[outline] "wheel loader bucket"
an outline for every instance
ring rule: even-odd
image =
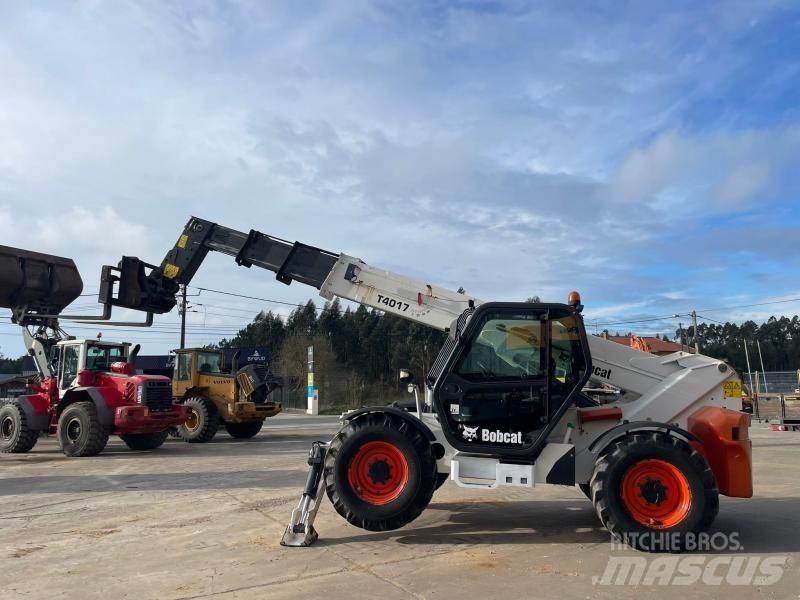
[[[41,315],[57,315],[80,295],[83,289],[83,283],[75,263],[71,259],[0,245],[0,307],[12,309],[13,314],[20,310],[37,313]]]

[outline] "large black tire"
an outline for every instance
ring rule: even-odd
[[[105,448],[110,433],[99,421],[95,405],[90,401],[80,401],[67,406],[60,415],[58,423],[58,439],[64,454],[71,457],[85,457],[97,455]]]
[[[131,450],[151,450],[160,447],[166,440],[169,434],[167,430],[161,432],[142,434],[122,434],[119,436]]]
[[[679,551],[690,549],[698,534],[707,530],[715,519],[719,506],[719,494],[714,475],[705,459],[685,441],[660,432],[643,432],[627,436],[612,444],[598,459],[591,482],[591,497],[601,522],[615,537],[640,550],[652,552]]]
[[[225,423],[225,429],[231,437],[242,439],[248,439],[254,437],[260,432],[263,425],[263,420],[240,423]]]
[[[39,431],[30,429],[24,411],[18,402],[11,401],[0,406],[0,453],[25,453],[31,450],[37,442]]]
[[[219,417],[215,406],[211,401],[203,397],[191,397],[184,403],[191,409],[190,418],[186,423],[181,425],[177,428],[179,436],[185,441],[191,443],[206,443],[213,439],[219,427]]]
[[[430,444],[420,430],[393,414],[368,414],[349,422],[333,439],[326,454],[324,473],[327,494],[337,512],[352,524],[369,531],[382,531],[398,529],[416,519],[431,501],[437,479],[436,462]],[[390,485],[388,490],[378,492],[379,501],[367,498],[364,490],[353,484],[354,473],[362,473],[362,482],[368,476],[373,486]],[[387,449],[396,460],[384,460],[376,447]]]

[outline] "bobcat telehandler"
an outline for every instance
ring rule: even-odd
[[[234,355],[230,373],[223,372],[223,352],[218,350],[194,349],[174,350],[176,356],[172,387],[173,401],[188,406],[190,418],[176,429],[180,437],[189,443],[204,443],[213,439],[221,423],[233,438],[252,438],[261,430],[264,420],[279,413],[282,405],[271,400],[270,393],[281,384],[280,378],[274,377],[266,366],[249,364],[238,368],[238,352]]]
[[[571,293],[567,303],[488,302],[369,266],[360,259],[252,231],[245,233],[192,217],[159,267],[125,256],[119,264],[120,292],[112,303],[132,309],[163,313],[175,306],[179,284],[189,284],[209,250],[231,255],[239,265],[264,267],[285,284],[297,281],[317,288],[324,299],[342,298],[448,332],[448,338],[424,382],[424,399],[417,397],[411,412],[395,406],[370,406],[344,414],[340,431],[327,443],[314,443],[310,452],[308,482],[280,543],[291,546],[308,546],[318,538],[313,523],[325,489],[336,511],[350,523],[368,530],[394,530],[411,522],[427,507],[437,486],[447,479],[468,489],[531,488],[545,484],[576,485],[590,498],[603,525],[615,536],[640,549],[652,551],[683,550],[711,525],[719,509],[719,495],[749,498],[752,494],[751,442],[748,435],[749,417],[740,412],[740,378],[723,360],[682,352],[660,357],[585,333],[578,293]],[[619,389],[612,403],[598,404],[581,391],[588,382]]]
[[[187,407],[173,405],[169,378],[160,376],[135,375],[132,364],[140,346],[102,340],[81,340],[67,335],[59,326],[59,313],[82,293],[83,284],[74,262],[68,259],[0,245],[0,307],[11,308],[11,320],[21,327],[25,345],[38,370],[38,381],[31,386],[31,393],[0,405],[0,453],[25,453],[33,448],[42,432],[56,435],[64,453],[69,456],[93,456],[103,451],[110,434],[116,434],[133,450],[149,450],[159,447],[167,437],[169,428],[181,425],[189,415]],[[112,314],[109,304],[102,316],[61,316],[86,321],[107,321]],[[112,323],[130,325],[146,325],[153,321],[151,314],[145,323]]]

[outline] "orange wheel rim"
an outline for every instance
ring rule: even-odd
[[[381,441],[368,442],[361,446],[348,467],[348,480],[351,487],[359,498],[370,504],[379,506],[384,505],[398,498],[408,484],[409,472],[408,462],[403,454],[397,447],[390,443]]]
[[[189,415],[185,423],[186,429],[193,432],[198,428],[200,421],[199,415],[195,409],[191,408],[189,412]]]
[[[639,523],[653,529],[666,529],[676,526],[686,518],[691,508],[692,496],[690,485],[685,475],[674,465],[666,461],[657,459],[646,459],[638,462],[631,466],[624,475],[621,488],[622,494],[622,501],[632,518]]]

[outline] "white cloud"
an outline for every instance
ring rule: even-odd
[[[708,134],[691,134],[674,130],[663,133],[646,146],[633,150],[612,177],[612,192],[615,197],[627,202],[648,203],[666,213],[673,210],[695,214],[736,212],[755,205],[774,201],[776,192],[782,194],[776,199],[783,200],[786,194],[800,191],[795,181],[790,187],[780,187],[781,176],[796,163],[800,144],[800,130],[796,127],[780,126],[763,130],[719,131]]]
[[[611,15],[558,4],[457,5],[340,3],[318,6],[295,3],[170,4],[157,2],[103,3],[81,2],[51,6],[5,3],[0,8],[0,72],[4,77],[0,114],[0,242],[74,256],[89,286],[100,266],[128,253],[158,263],[190,214],[358,255],[372,263],[469,291],[483,298],[523,298],[533,294],[557,301],[575,287],[598,315],[656,310],[702,297],[708,285],[726,286],[726,272],[758,262],[741,254],[726,235],[694,229],[705,215],[727,217],[761,205],[774,206],[800,189],[795,178],[800,131],[793,122],[743,130],[710,115],[704,128],[685,124],[683,110],[729,84],[747,57],[741,54],[739,36],[770,15],[771,5],[664,7],[661,19],[648,7]],[[268,274],[233,269],[228,257],[209,257],[196,283],[296,301],[309,297],[311,289],[278,286]],[[747,244],[757,255],[785,265],[774,251],[776,232],[762,227]],[[679,232],[698,236],[689,249]]]

